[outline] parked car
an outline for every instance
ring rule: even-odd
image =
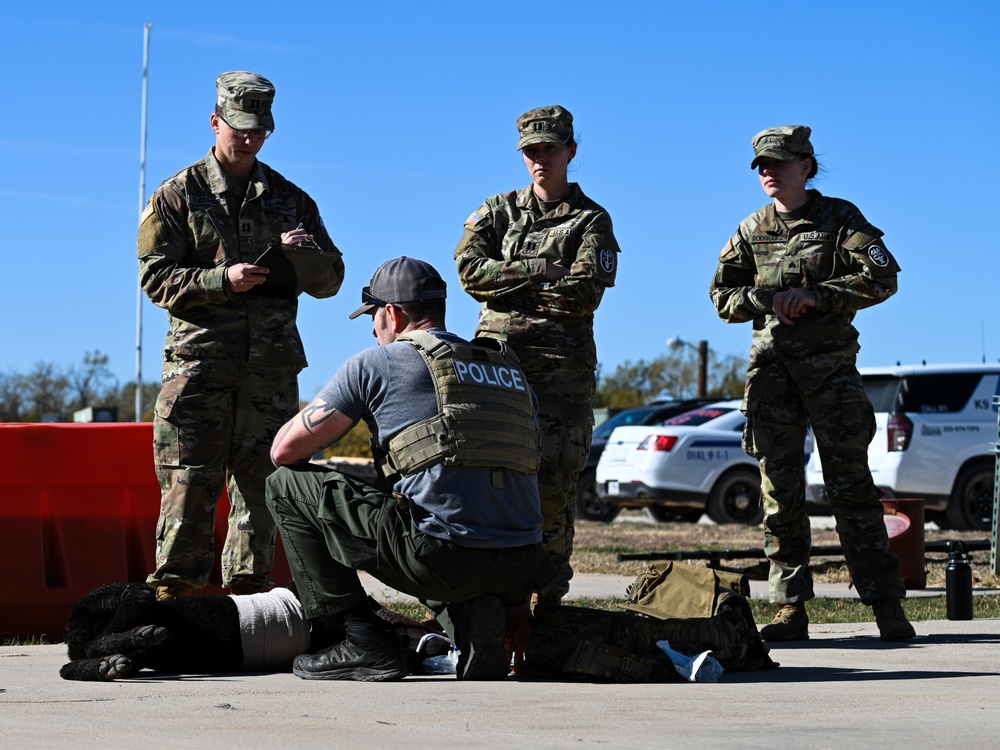
[[[1000,364],[962,364],[954,365],[920,365],[860,369],[865,388],[875,410],[877,431],[867,454],[875,484],[890,497],[924,499],[926,517],[941,527],[959,530],[991,529],[998,426],[996,397],[1000,392]],[[807,498],[816,507],[828,506],[820,457],[816,451],[807,465]]]
[[[587,463],[579,478],[577,490],[577,517],[595,521],[610,522],[618,515],[621,509],[619,505],[603,501],[597,494],[596,481],[596,468],[600,457],[613,431],[620,426],[653,424],[712,402],[714,399],[702,398],[656,401],[646,405],[622,410],[595,428]],[[657,507],[650,507],[650,516],[658,521],[677,520],[698,520],[700,513],[691,519],[692,511],[679,507],[676,513],[662,511]]]
[[[744,452],[741,445],[744,416],[740,411],[740,400],[714,403],[648,426],[621,426],[614,430],[598,463],[596,477],[598,495],[607,503],[623,507],[651,507],[682,510],[697,518],[705,511],[716,523],[741,523],[756,526],[764,517],[760,499],[760,475],[757,461]]]

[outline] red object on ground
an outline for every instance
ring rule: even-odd
[[[44,636],[51,642],[62,638],[71,606],[92,589],[104,583],[143,582],[153,568],[156,525],[159,513],[160,492],[153,465],[152,423],[9,423],[0,425],[0,570],[4,571],[0,591],[0,638]],[[223,593],[218,558],[225,540],[229,502],[224,492],[218,506],[215,534],[216,564],[204,593]],[[279,584],[292,580],[279,535],[272,575]]]
[[[925,535],[924,531],[925,521],[924,500],[917,498],[886,498],[881,501],[887,513],[884,517],[890,545],[900,559],[900,574],[906,589],[926,589]]]

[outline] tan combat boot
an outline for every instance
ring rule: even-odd
[[[549,594],[544,594],[537,592],[533,592],[531,600],[531,608],[533,612],[537,605],[548,606],[561,606],[562,598],[558,596]]]
[[[246,578],[234,578],[227,587],[232,595],[248,595],[261,593],[270,588],[269,583],[260,579]]]
[[[877,603],[872,605],[873,610],[882,641],[899,641],[911,639],[916,635],[913,627],[907,618],[899,599],[890,601]]]
[[[760,629],[760,635],[763,640],[774,642],[782,642],[802,640],[808,640],[808,626],[809,620],[804,602],[784,604],[771,622]]]
[[[169,580],[171,581],[162,582],[154,586],[156,600],[162,602],[168,602],[190,594],[193,587],[187,583],[177,580]]]

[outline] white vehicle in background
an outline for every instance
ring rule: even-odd
[[[655,506],[688,510],[695,519],[704,511],[717,523],[759,524],[762,520],[759,465],[756,460],[744,452],[741,445],[744,416],[740,411],[741,400],[731,400],[708,405],[650,425],[619,427],[612,433],[598,463],[596,472],[597,490],[602,500],[625,507],[644,507]]]
[[[926,519],[936,522],[939,527],[960,530],[991,529],[998,425],[996,397],[1000,392],[1000,364],[963,364],[859,368],[867,394],[875,409],[877,430],[867,455],[875,484],[890,497],[924,499]],[[820,457],[815,451],[807,464],[807,497],[815,510],[828,506]]]

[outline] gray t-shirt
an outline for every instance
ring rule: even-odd
[[[536,543],[541,540],[541,516],[536,476],[502,469],[502,488],[494,488],[489,468],[438,465],[398,481],[394,489],[408,497],[413,524],[424,533],[470,547],[506,548]],[[379,445],[386,451],[390,439],[404,428],[437,414],[438,410],[432,377],[420,353],[410,343],[398,342],[368,349],[349,359],[320,391],[320,396],[348,418],[365,421]],[[463,339],[441,329],[431,329],[431,333],[444,340],[465,343]]]

